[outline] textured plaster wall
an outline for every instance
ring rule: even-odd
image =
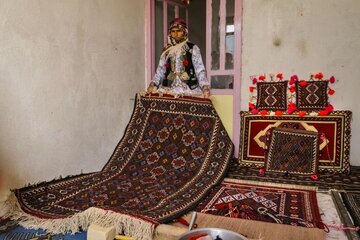
[[[351,151],[350,159],[352,165],[360,165],[360,150],[358,146],[360,141],[360,110],[359,106],[360,84],[360,40],[360,0],[354,0],[244,0],[243,21],[242,72],[241,109],[247,109],[248,99],[248,88],[251,83],[248,76],[274,72],[272,73],[283,72],[286,77],[296,74],[303,79],[308,79],[310,73],[322,71],[326,78],[333,75],[339,80],[331,86],[337,91],[330,99],[336,110],[351,110],[353,114],[352,126]]]
[[[1,0],[0,5],[0,195],[10,188],[20,187],[27,183],[50,180],[56,177],[100,170],[109,158],[121,137],[132,112],[135,93],[144,89],[145,31],[144,23],[145,11],[145,0],[139,0],[16,0]]]

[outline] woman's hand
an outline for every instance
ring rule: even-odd
[[[210,90],[208,86],[204,86],[202,90],[204,98],[209,98],[210,96]]]
[[[147,89],[147,93],[151,93],[156,92],[157,88],[153,82],[151,82],[148,87]]]

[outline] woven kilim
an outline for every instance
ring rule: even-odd
[[[311,190],[285,188],[281,187],[257,185],[247,183],[243,183],[234,179],[230,179],[226,178],[221,185],[217,186],[205,200],[200,203],[197,209],[202,212],[210,214],[238,218],[285,224],[308,227],[323,227],[320,216],[319,209],[317,203],[316,192]]]
[[[340,195],[345,206],[347,211],[351,217],[352,221],[353,221],[353,225],[359,227],[360,225],[360,191],[356,191],[358,192],[340,192]],[[360,230],[357,231],[359,238],[360,236]]]
[[[287,87],[288,81],[282,81],[280,82],[258,82],[257,85],[257,99],[256,108],[260,110],[278,110],[285,111],[287,108]]]
[[[318,187],[319,189],[326,190],[334,189],[351,190],[360,190],[360,166],[351,166],[350,174],[344,173],[318,173],[318,178],[316,181],[312,180],[309,176],[303,175],[296,175],[272,172],[267,172],[260,174],[258,168],[250,167],[240,166],[238,162],[233,161],[229,168],[226,177],[231,178],[245,180],[250,181],[254,181],[269,182],[279,184],[286,184]]]
[[[319,81],[306,81],[307,84],[305,86],[301,86],[298,81],[297,83],[296,81],[296,102],[298,110],[310,111],[317,110],[321,110],[328,106],[328,81],[326,80],[321,80]]]
[[[272,130],[270,143],[267,150],[265,167],[266,171],[275,172],[305,175],[313,175],[317,173],[318,167],[318,160],[319,138],[317,132],[308,131],[283,128],[275,128]]]
[[[358,188],[357,191],[338,191],[334,190],[330,191],[332,198],[337,210],[343,226],[346,227],[344,230],[349,240],[360,240],[360,229],[359,231],[360,223],[360,188]]]
[[[137,232],[146,224],[154,225],[171,221],[187,212],[196,206],[214,185],[218,184],[222,180],[230,160],[233,155],[233,145],[216,112],[210,100],[199,98],[175,98],[171,96],[137,96],[132,116],[123,137],[117,146],[108,162],[101,171],[14,190],[22,211],[27,213],[24,219],[19,216],[20,223],[24,226],[38,226],[54,232],[72,231],[76,232],[80,227],[85,228],[93,221],[106,226],[116,226],[118,230],[139,239],[151,238],[153,229],[148,230],[152,233]]]
[[[241,123],[239,161],[240,165],[252,167],[264,167],[265,159],[266,134],[271,129],[275,127],[292,128],[292,129],[312,131],[316,132],[324,137],[320,142],[319,150],[319,172],[345,173],[350,173],[350,167],[349,159],[350,155],[350,135],[351,111],[335,111],[326,116],[311,116],[307,115],[303,117],[291,114],[285,114],[281,116],[264,116],[251,114],[251,112],[241,111]]]

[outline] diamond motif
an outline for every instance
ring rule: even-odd
[[[306,86],[306,90],[310,93],[315,93],[319,88],[317,85],[313,84],[309,83],[311,84],[309,84]]]
[[[168,131],[167,127],[162,128],[158,133],[157,136],[159,140],[160,143],[161,141],[161,143],[165,141],[168,138],[169,134],[169,129]]]
[[[159,166],[154,168],[150,171],[150,172],[154,175],[156,176],[164,174],[166,171],[166,170],[163,166]]]
[[[268,200],[261,203],[268,208],[271,208],[277,205],[273,202],[274,201]]]
[[[258,196],[253,198],[256,202],[263,202],[267,200],[265,197],[261,196]]]
[[[171,163],[173,167],[173,168],[177,169],[182,167],[185,166],[186,160],[185,161],[184,157],[180,156],[182,157],[179,157],[173,160]]]
[[[237,200],[241,200],[246,198],[247,197],[243,194],[236,194],[232,196]]]
[[[148,156],[146,160],[147,160],[148,164],[152,164],[158,161],[160,157],[159,156],[157,152],[155,152],[149,155]]]
[[[308,103],[312,104],[316,104],[320,99],[316,94],[310,94],[304,99],[306,99]]]
[[[182,141],[185,146],[189,146],[193,144],[195,140],[195,136],[193,132],[191,130],[189,131],[183,135],[182,140]]]
[[[271,85],[267,87],[265,91],[267,93],[270,95],[274,95],[277,91],[277,89],[273,86]]]
[[[255,194],[257,193],[252,192],[248,192],[244,194],[246,195],[245,196],[249,198],[253,198],[259,195]]]
[[[276,98],[272,96],[269,96],[265,98],[265,103],[269,105],[270,106],[274,106],[277,102]]]
[[[236,200],[231,196],[226,196],[221,199],[226,203]]]
[[[204,156],[205,154],[204,150],[201,148],[199,147],[195,149],[191,152],[191,156],[195,159],[198,159]]]

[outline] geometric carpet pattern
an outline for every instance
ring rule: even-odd
[[[325,107],[329,105],[328,100],[328,82],[327,80],[323,80],[321,81],[303,81],[307,83],[306,84],[305,86],[301,86],[300,82],[296,82],[295,87],[296,85],[296,103],[298,110],[303,111],[308,111],[321,110],[325,108]]]
[[[344,227],[344,230],[349,240],[359,240],[360,238],[360,188],[356,191],[345,191],[341,190],[341,191],[332,190],[331,192],[333,200],[341,220]]]
[[[318,179],[316,180],[311,179],[309,176],[292,174],[286,174],[282,173],[272,172],[259,173],[259,168],[253,167],[245,167],[240,165],[234,161],[229,168],[226,177],[231,178],[245,180],[267,182],[275,183],[280,184],[294,184],[308,186],[315,186],[320,189],[327,190],[331,189],[346,190],[360,190],[360,166],[351,166],[351,170],[350,174],[342,173],[318,173]]]
[[[243,183],[234,179],[225,179],[218,188],[217,186],[208,197],[198,205],[198,211],[210,214],[238,218],[293,225],[298,226],[323,228],[317,203],[316,192],[311,190],[295,189],[274,186],[256,185],[248,183]]]
[[[275,111],[276,110],[285,111],[287,107],[287,89],[288,81],[282,81],[280,82],[261,82],[257,83],[257,99],[256,108],[259,110],[266,110],[270,111],[271,110]]]
[[[65,222],[74,222],[71,229],[61,228],[61,230],[73,231],[81,226],[86,228],[93,220],[102,216],[95,216],[100,210],[110,214],[112,218],[105,221],[103,225],[109,225],[118,220],[118,229],[126,229],[132,226],[136,232],[133,222],[127,222],[129,218],[155,224],[168,222],[184,214],[194,207],[223,178],[233,153],[233,145],[210,100],[190,97],[176,98],[172,96],[143,96],[137,95],[132,116],[123,136],[107,163],[101,171],[88,174],[80,175],[14,190],[18,202],[25,217],[25,221],[19,217],[19,223],[39,225],[41,218],[46,229],[54,232],[59,231],[58,224],[49,225],[54,219]],[[126,219],[119,220],[119,216]]]
[[[341,192],[341,196],[346,207],[350,215],[354,222],[355,227],[356,226],[360,226],[360,191],[358,192]]]
[[[271,132],[271,139],[267,151],[265,167],[266,171],[305,175],[313,175],[317,173],[318,169],[318,158],[319,138],[316,132],[283,128],[274,128]]]
[[[348,213],[352,220],[354,226],[360,227],[360,190],[356,192],[340,192],[340,194],[346,209]],[[357,232],[359,239],[360,237],[360,228]]]
[[[301,117],[296,114],[284,114],[281,116],[263,116],[259,114],[255,114],[245,111],[240,112],[241,122],[240,141],[238,162],[243,166],[263,168],[265,164],[265,153],[267,134],[271,129],[276,127],[287,128],[295,130],[303,130],[312,131],[318,133],[320,137],[319,148],[319,171],[326,173],[350,173],[350,143],[351,131],[350,124],[352,115],[350,111],[334,111],[326,116],[312,116],[308,115]]]

